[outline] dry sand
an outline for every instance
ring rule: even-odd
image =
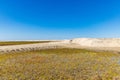
[[[120,38],[76,38],[78,39],[66,40],[62,40],[57,42],[41,43],[31,44],[17,45],[1,46],[0,47],[0,53],[6,53],[13,52],[26,51],[37,50],[44,49],[59,48],[74,48],[87,49],[98,50],[107,51],[111,51],[120,52]]]

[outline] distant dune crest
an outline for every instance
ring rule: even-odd
[[[78,38],[71,40],[71,43],[79,44],[80,46],[93,47],[120,47],[120,38]]]

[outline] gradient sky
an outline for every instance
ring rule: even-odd
[[[104,37],[102,38],[120,37],[120,0],[0,0],[0,40],[36,40],[43,39],[67,39],[85,37],[95,37],[99,38]]]

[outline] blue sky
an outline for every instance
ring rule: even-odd
[[[49,39],[67,39],[83,37],[102,37],[107,38],[116,37],[120,37],[120,0],[0,0],[0,40],[30,40]]]

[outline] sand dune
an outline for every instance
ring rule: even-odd
[[[73,38],[72,43],[78,44],[82,46],[91,47],[120,47],[120,38],[76,38],[78,39],[74,39]]]
[[[37,50],[44,49],[59,48],[78,48],[82,49],[80,48],[84,49],[82,48],[86,49],[99,50],[114,51],[120,52],[120,38],[76,38],[78,39],[66,40],[62,40],[57,42],[41,43],[30,44],[18,45],[1,46],[0,47],[0,53],[8,53],[13,52],[26,51]]]

